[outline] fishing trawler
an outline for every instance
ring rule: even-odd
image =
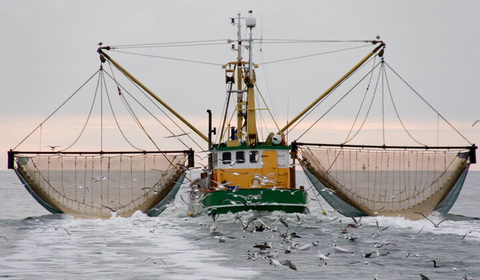
[[[71,214],[75,216],[108,218],[112,212],[127,217],[137,210],[157,216],[173,198],[183,183],[189,189],[188,211],[191,217],[202,213],[215,214],[244,211],[276,211],[308,213],[307,187],[296,185],[296,166],[301,166],[311,185],[310,191],[316,191],[339,213],[351,217],[371,215],[402,216],[411,219],[422,219],[433,211],[448,212],[457,198],[467,174],[470,164],[476,163],[476,146],[463,137],[469,145],[461,146],[442,146],[426,145],[415,140],[419,144],[408,146],[390,145],[348,144],[358,133],[351,133],[340,143],[301,142],[299,137],[289,143],[286,134],[316,108],[323,101],[368,63],[373,65],[340,100],[349,94],[363,80],[372,80],[374,71],[378,71],[377,86],[381,77],[386,85],[386,70],[390,69],[400,80],[404,81],[384,60],[385,43],[378,39],[366,41],[373,49],[309,105],[284,126],[279,128],[258,88],[253,53],[255,41],[252,34],[257,22],[251,14],[247,18],[239,15],[230,21],[237,26],[237,38],[226,42],[236,53],[236,59],[224,65],[227,98],[219,127],[212,127],[212,115],[209,109],[208,137],[124,68],[107,51],[115,51],[119,47],[101,46],[97,50],[100,56],[99,83],[103,85],[106,76],[112,80],[120,98],[136,121],[157,149],[148,151],[144,149],[105,152],[103,146],[97,151],[69,151],[71,145],[64,149],[50,152],[17,150],[18,146],[9,151],[9,168],[13,169],[32,196],[50,212]],[[136,101],[114,75],[105,72],[104,63],[116,69],[139,89],[153,99],[202,140],[206,142],[207,148],[196,151],[207,155],[208,161],[199,178],[189,179],[187,173],[195,166],[193,149],[166,151],[146,131],[128,104],[128,95]],[[275,125],[262,140],[258,130],[257,113],[267,110]],[[162,124],[173,137],[190,136],[184,129],[178,135]],[[364,95],[375,93],[378,88],[368,85]],[[248,38],[242,38],[243,23],[249,32]],[[248,60],[243,59],[244,50],[248,50]],[[440,118],[445,118],[427,103]],[[359,112],[353,123],[358,122]],[[213,143],[213,135],[219,140]],[[359,108],[365,107],[363,100]],[[263,100],[261,106],[256,100]]]

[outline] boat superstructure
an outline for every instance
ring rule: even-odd
[[[251,16],[244,18],[239,13],[237,18],[232,18],[232,23],[237,24],[237,40],[232,42],[232,49],[237,50],[237,60],[224,65],[226,79],[228,99],[233,98],[236,102],[233,113],[236,117],[236,127],[226,122],[228,111],[228,107],[224,112],[222,125],[220,129],[219,142],[214,144],[209,143],[209,165],[205,175],[206,180],[192,184],[190,208],[190,214],[195,215],[203,211],[213,214],[251,210],[273,211],[278,210],[289,212],[308,212],[306,192],[303,187],[296,187],[294,162],[295,158],[291,151],[291,147],[286,143],[285,136],[279,132],[271,132],[265,140],[261,141],[257,132],[256,112],[261,109],[255,104],[256,66],[253,61],[253,45],[252,30],[256,24],[255,18]],[[243,39],[241,35],[243,21],[249,31],[249,39]],[[248,49],[248,61],[243,60],[243,49]]]

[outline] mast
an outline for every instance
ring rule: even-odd
[[[253,62],[253,29],[256,24],[255,18],[251,16],[247,18],[242,17],[239,12],[237,18],[231,18],[233,24],[237,24],[237,60],[234,62],[229,62],[221,67],[225,68],[227,73],[235,73],[235,79],[227,75],[227,83],[236,83],[236,90],[232,89],[228,90],[228,94],[237,93],[237,102],[235,107],[237,118],[237,125],[236,138],[232,134],[231,140],[245,143],[249,145],[254,144],[258,142],[256,123],[256,111],[254,91],[255,77],[254,68],[257,67]],[[244,41],[249,43],[246,47],[249,52],[249,57],[248,62],[242,60],[242,49]],[[242,29],[242,24],[241,20],[245,20],[246,26],[249,30],[249,39],[243,39],[241,31]],[[221,137],[227,128],[223,123]],[[233,45],[231,49],[235,49]],[[253,12],[249,11],[250,15]]]
[[[242,115],[243,107],[243,94],[242,71],[242,49],[241,26],[241,14],[238,12],[237,33],[237,80],[236,78],[237,84],[237,103],[236,107],[237,113],[237,135],[238,139],[243,139],[243,113]]]
[[[253,73],[253,62],[252,58],[253,54],[253,48],[252,29],[256,26],[256,21],[254,17],[250,16],[250,17],[246,19],[246,25],[249,30],[249,50],[248,73],[248,78],[246,79],[247,89],[248,87],[247,96],[247,124],[248,144],[255,144],[258,140],[257,136],[256,119],[256,113],[254,91],[254,85],[255,81]]]

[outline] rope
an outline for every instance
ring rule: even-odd
[[[172,122],[178,128],[195,144],[201,149],[203,148],[184,130],[167,114],[162,110],[160,106],[135,83],[127,76],[124,73],[124,75],[144,96]],[[174,136],[176,135],[151,112],[137,99],[123,86],[115,80],[113,69],[112,72],[113,77],[107,73],[108,76],[113,80],[114,80],[117,86],[120,93],[120,87],[124,91],[139,105],[148,113],[159,123],[165,128]],[[191,148],[178,138],[176,139],[186,147]],[[109,61],[110,68],[112,69],[110,62]]]
[[[131,107],[123,94],[119,94],[121,98],[122,102],[131,116],[139,127],[156,148],[159,152],[163,151],[161,150],[153,139],[146,130],[140,121]],[[174,165],[172,161],[163,153],[161,153],[164,158],[168,161],[170,165],[174,167],[176,170],[181,171],[180,167]],[[152,115],[150,111],[148,110],[141,104],[126,90],[127,94],[130,96],[138,103],[148,112]],[[111,76],[107,73],[108,76],[114,80],[117,85],[118,88],[118,86],[122,88],[124,87],[122,85],[117,82],[115,78]],[[131,82],[134,84],[136,83]]]
[[[254,41],[260,41],[264,43],[374,43],[378,41],[373,40],[322,40],[302,39],[265,39],[261,38],[263,39],[254,39]]]
[[[429,103],[407,82],[387,63],[385,61],[385,63],[392,72],[403,82],[422,100],[425,104],[429,106],[431,110],[432,110],[447,123],[450,127],[468,143],[471,145],[473,144],[461,133],[447,120]]]
[[[255,83],[255,88],[256,88],[258,93],[262,100],[267,110],[275,125],[278,131],[280,130],[280,129],[274,118],[272,113],[265,100],[259,88],[258,87],[257,83]]]
[[[382,127],[383,145],[385,145],[385,117],[384,92],[384,75],[383,71],[380,71],[382,78],[381,82],[382,94]]]
[[[136,123],[138,127],[142,130],[145,135],[150,140],[157,150],[161,151],[161,150],[158,146],[153,139],[146,130],[135,113],[126,99],[123,94],[120,95],[122,102],[129,113]]]
[[[289,131],[293,131],[293,129],[297,127],[299,123],[301,123],[306,118],[321,104],[330,96],[331,96],[331,93],[339,87],[341,85],[346,81],[344,80],[328,95],[317,103],[317,104],[298,121],[291,127]],[[363,65],[358,68],[355,72],[359,71],[362,68],[372,60],[374,59],[372,58],[368,59]],[[367,73],[367,75],[372,71],[374,70],[372,69],[371,71]],[[349,76],[351,77],[354,73],[353,73]],[[323,119],[323,116],[322,117]],[[303,134],[302,135],[303,137]]]
[[[387,86],[394,111],[396,114],[399,121],[402,126],[402,127],[409,137],[418,144],[421,145],[426,146],[426,145],[417,140],[407,129],[402,120],[399,114],[394,101],[390,86],[386,71],[384,66],[382,63],[382,68]],[[438,139],[437,141],[437,146],[438,144]]]
[[[104,78],[103,82],[105,83],[105,90],[110,108],[111,112],[117,127],[120,133],[126,142],[132,147],[137,150],[145,150],[135,146],[126,136],[121,128],[121,127],[115,114],[108,90],[107,91],[106,82]],[[109,77],[108,73],[107,74]]]
[[[92,75],[76,90],[63,102],[49,115],[31,132],[24,138],[20,141],[20,143],[16,145],[13,149],[14,150],[20,146],[23,143],[38,129],[52,116],[62,107],[86,85],[100,70],[98,70]]]
[[[117,81],[110,62],[108,62],[112,74],[111,76],[108,72],[107,74],[115,83],[116,84],[119,95],[122,95],[122,89],[138,104],[156,120],[166,129],[174,136],[175,134],[170,130],[169,130],[167,126],[162,123],[159,119],[155,117],[153,113],[152,113],[141,103],[124,87]],[[184,142],[179,139],[176,139],[180,142],[187,148],[189,148]],[[141,93],[142,91],[141,90],[139,89]],[[113,110],[112,108],[112,112],[113,114]]]
[[[233,83],[230,83],[229,88],[227,91],[228,93],[228,95],[223,107],[224,109],[223,119],[221,125],[218,127],[221,127],[220,135],[219,133],[216,138],[217,139],[217,143],[220,143],[222,140],[224,130],[227,116],[228,112],[229,105],[232,91]],[[234,72],[236,69],[236,65],[234,68]]]
[[[211,40],[205,40],[183,41],[166,42],[158,43],[154,43],[132,44],[127,44],[113,45],[110,47],[115,49],[124,48],[144,48],[163,47],[167,47],[188,46],[196,46],[211,45],[208,43],[219,42],[219,43],[216,44],[220,44],[220,42],[223,42],[222,44],[229,43],[227,39],[213,39]]]
[[[66,151],[69,149],[77,143],[80,138],[83,134],[89,122],[95,103],[98,91],[99,86],[101,85],[102,75],[102,71],[100,68],[99,71],[96,72],[99,73],[97,83],[93,100],[90,108],[89,113],[83,127],[80,132],[76,139],[75,139],[73,143],[64,149],[59,152],[62,152]]]
[[[337,105],[354,89],[378,66],[378,63],[377,66],[376,66],[370,70],[349,90],[334,104],[319,118],[308,127],[296,140],[298,140],[306,134],[306,132],[307,132],[326,115]],[[313,108],[310,112],[314,110],[316,108]]]
[[[364,120],[361,126],[354,136],[350,139],[349,138],[352,132],[357,121],[364,103],[367,95],[370,88],[374,72],[372,70],[365,92],[358,110],[353,123],[345,139],[344,144],[345,144],[351,141],[358,133],[363,126],[365,122],[366,118]],[[376,95],[374,94],[370,103],[370,105],[366,116],[368,116],[371,106],[373,102],[373,97]],[[373,62],[373,67],[375,67],[376,59],[374,59]]]
[[[154,55],[144,54],[132,52],[119,51],[114,49],[113,48],[112,52],[115,52],[124,54],[135,55],[139,56],[156,58],[161,59],[177,61],[188,62],[201,64],[217,66],[222,66],[222,64],[218,63],[201,61],[188,59],[178,58],[162,56]]]
[[[371,45],[361,45],[363,46],[359,46],[346,48],[330,51],[323,52],[310,54],[299,56],[281,59],[264,62],[259,64],[259,65],[263,65],[275,63],[288,61],[300,59],[305,58],[322,55],[327,54],[336,53],[340,52],[345,51],[356,49],[364,48]]]

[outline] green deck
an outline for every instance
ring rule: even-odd
[[[308,213],[309,211],[306,204],[306,191],[299,189],[268,189],[256,188],[254,189],[240,189],[217,191],[206,194],[203,201],[204,210],[209,214],[219,214],[231,212],[234,213],[242,211],[254,210],[259,211],[283,211],[289,213]]]

